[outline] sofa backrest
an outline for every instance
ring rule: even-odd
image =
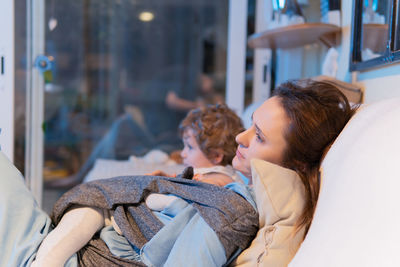
[[[307,236],[296,255],[289,266],[293,267],[302,266],[310,267],[315,266],[333,267],[342,266],[400,266],[400,115],[400,99],[392,99],[361,107],[357,113],[350,121],[329,150],[322,164],[321,190],[314,218]]]

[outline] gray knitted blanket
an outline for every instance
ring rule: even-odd
[[[258,230],[258,214],[251,205],[241,196],[231,190],[213,185],[185,179],[154,176],[128,176],[94,181],[89,183],[78,185],[63,195],[54,206],[52,217],[53,222],[57,224],[67,209],[74,205],[90,206],[105,209],[114,210],[114,218],[127,240],[137,248],[141,248],[147,242],[164,226],[145,204],[144,199],[151,193],[161,193],[177,195],[191,203],[202,217],[215,232],[224,247],[228,259],[238,248],[244,249],[248,246]],[[111,254],[105,243],[96,235],[85,247],[78,252],[79,264],[83,266],[143,266],[142,263],[118,258]]]

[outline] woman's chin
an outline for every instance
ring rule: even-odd
[[[232,166],[235,170],[240,172],[244,175],[247,175],[249,172],[248,168],[246,168],[238,157],[239,156],[235,156],[232,161]]]
[[[235,156],[232,161],[232,167],[237,170],[238,170],[238,169],[240,166],[240,162],[238,158],[236,157],[238,156]]]

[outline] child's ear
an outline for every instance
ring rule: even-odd
[[[223,153],[222,149],[216,149],[211,152],[211,161],[214,165],[218,165],[222,162],[224,157],[224,153]]]

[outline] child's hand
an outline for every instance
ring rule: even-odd
[[[204,175],[200,174],[195,174],[192,179],[192,180],[199,181],[203,180],[205,178]]]
[[[160,170],[155,170],[157,171],[154,171],[150,173],[149,173],[145,175],[156,176],[161,176],[172,177],[176,177],[176,174],[168,174]]]
[[[172,152],[171,152],[169,156],[171,160],[175,161],[178,164],[183,164],[183,160],[181,156],[181,150],[176,150]]]

